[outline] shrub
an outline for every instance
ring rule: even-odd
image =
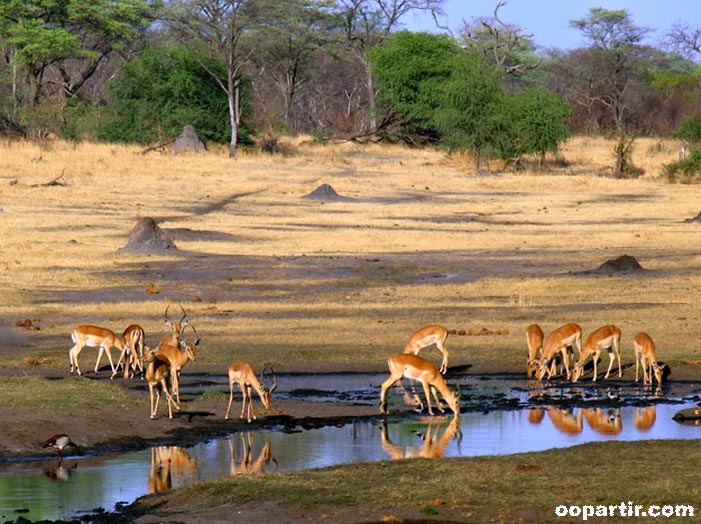
[[[701,182],[701,150],[693,150],[686,158],[670,164],[663,165],[663,173],[667,180],[674,183],[684,183],[688,184]]]

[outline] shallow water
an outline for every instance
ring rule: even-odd
[[[460,416],[389,415],[385,423],[379,418],[314,429],[289,432],[282,428],[231,434],[228,438],[208,441],[190,447],[160,446],[136,452],[94,457],[66,457],[59,468],[56,459],[0,463],[0,522],[16,519],[21,516],[30,520],[65,519],[100,508],[113,512],[117,503],[129,503],[142,495],[185,485],[203,479],[260,472],[307,469],[354,462],[366,462],[407,457],[459,457],[536,451],[604,440],[673,439],[698,439],[701,435],[701,428],[675,423],[671,417],[681,409],[698,406],[697,385],[670,386],[660,396],[645,388],[626,384],[613,390],[604,386],[591,386],[537,389],[520,379],[461,377],[464,413]],[[303,376],[278,376],[279,396],[377,403],[377,389],[385,375],[360,375],[344,374],[313,379]],[[390,396],[390,410],[403,403],[397,387]],[[205,381],[209,389],[222,387],[217,378]]]

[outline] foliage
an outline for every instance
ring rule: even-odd
[[[436,140],[438,132],[431,120],[440,103],[441,87],[451,76],[453,67],[452,60],[458,49],[455,43],[447,36],[402,31],[393,34],[385,43],[374,48],[370,54],[373,71],[379,91],[378,100],[389,113],[389,117],[400,121],[403,133]]]
[[[190,124],[195,126],[201,138],[225,144],[228,135],[227,116],[227,100],[224,93],[201,63],[205,61],[208,70],[223,71],[224,63],[201,56],[197,57],[183,46],[165,46],[145,50],[134,60],[124,65],[121,72],[109,86],[112,113],[99,130],[99,139],[111,141],[146,143],[178,136],[184,125]]]
[[[571,21],[571,26],[581,31],[594,47],[610,50],[639,43],[648,31],[634,24],[627,10],[610,10],[598,7],[590,9],[588,16]]]
[[[470,150],[475,156],[478,170],[482,155],[493,155],[510,156],[513,146],[513,129],[508,114],[502,83],[503,72],[499,67],[487,64],[482,55],[473,51],[467,51],[457,55],[453,58],[451,75],[443,84],[439,90],[439,107],[435,114],[435,122],[442,134],[440,142],[451,150]]]
[[[567,122],[570,115],[570,107],[563,98],[543,88],[533,88],[522,92],[512,97],[509,102],[513,116],[512,120],[515,130],[515,142],[514,146],[517,154],[537,154],[539,159],[539,165],[542,169],[546,153],[557,153],[560,144],[567,140],[571,134]]]
[[[687,183],[697,183],[701,182],[701,150],[693,150],[687,157],[676,162],[663,165],[663,173],[669,182]]]
[[[694,116],[689,116],[682,119],[676,128],[673,134],[674,138],[685,140],[693,144],[697,144],[701,143],[701,116],[693,115]]]

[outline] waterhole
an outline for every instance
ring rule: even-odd
[[[676,422],[671,418],[682,409],[699,407],[701,384],[669,384],[660,392],[632,384],[584,384],[580,386],[538,387],[517,377],[447,377],[452,388],[459,382],[462,392],[460,418],[447,414],[434,416],[398,410],[405,402],[404,392],[411,396],[411,389],[392,388],[389,399],[390,415],[311,429],[290,429],[286,427],[234,433],[225,438],[211,440],[188,447],[158,446],[134,452],[94,456],[69,456],[61,460],[29,460],[0,462],[0,523],[23,518],[31,521],[69,519],[100,509],[111,511],[143,495],[183,486],[200,480],[263,472],[308,469],[355,462],[368,462],[413,457],[463,457],[536,451],[604,440],[698,439],[701,428]],[[345,374],[316,376],[278,375],[278,398],[307,398],[311,400],[376,404],[384,374]],[[225,377],[200,377],[183,387],[193,395],[211,389],[225,391]]]

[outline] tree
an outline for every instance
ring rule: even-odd
[[[111,116],[103,122],[98,137],[105,141],[145,143],[159,141],[165,138],[177,136],[186,124],[193,124],[204,139],[225,143],[229,135],[226,123],[227,103],[226,97],[210,74],[213,70],[225,75],[225,65],[208,57],[196,57],[190,50],[178,45],[165,45],[155,48],[149,48],[140,53],[131,61],[124,64],[119,74],[109,85]]]
[[[6,0],[0,4],[0,40],[4,40],[9,47],[7,53],[12,68],[25,74],[27,79],[27,88],[25,94],[19,87],[18,75],[14,75],[16,100],[18,104],[25,103],[30,113],[41,96],[43,87],[48,83],[52,83],[67,97],[74,96],[99,69],[113,51],[123,50],[142,34],[148,24],[152,11],[148,0],[58,0]]]
[[[170,7],[168,22],[175,33],[184,44],[199,51],[197,56],[206,56],[223,61],[226,66],[223,76],[220,71],[209,69],[206,63],[202,62],[227,97],[230,133],[229,148],[229,156],[233,158],[237,155],[242,112],[241,93],[245,70],[256,48],[244,44],[245,36],[261,25],[266,18],[269,9],[273,9],[275,3],[271,0],[174,0]]]
[[[378,100],[388,112],[387,121],[400,128],[398,132],[406,140],[414,141],[437,140],[437,133],[433,116],[439,105],[441,85],[450,78],[453,66],[451,60],[460,49],[448,36],[401,31],[393,34],[382,44],[374,48],[369,55],[372,66],[372,73],[376,80],[379,90]]]
[[[546,153],[556,153],[560,144],[569,138],[570,132],[567,122],[570,114],[570,108],[566,101],[559,96],[543,88],[533,88],[520,93],[509,100],[509,104],[512,109],[515,139],[514,147],[517,154],[537,154],[538,158],[539,168],[543,169]]]
[[[505,106],[505,96],[503,92],[503,70],[496,66],[487,64],[482,54],[474,51],[467,51],[454,55],[450,77],[442,85],[438,93],[439,105],[435,115],[436,126],[442,134],[441,142],[452,150],[469,150],[474,155],[476,170],[480,169],[482,156],[501,153],[512,148],[513,138],[511,124]]]
[[[383,42],[400,23],[404,16],[413,11],[425,11],[441,15],[444,0],[337,0],[343,22],[343,29],[349,44],[364,67],[365,73],[366,86],[368,93],[370,119],[369,124],[370,129],[374,130],[377,126],[375,116],[375,88],[373,82],[371,63],[369,56],[371,49]]]
[[[333,0],[286,0],[275,5],[274,20],[255,31],[259,34],[258,51],[251,57],[260,78],[266,81],[271,77],[283,103],[283,119],[290,128],[296,128],[294,115],[295,99],[300,88],[310,80],[312,74],[311,61],[318,52],[331,44],[334,39],[334,31],[337,27],[337,19],[331,11]]]
[[[588,16],[571,22],[572,26],[582,31],[584,35],[592,44],[586,63],[582,63],[574,73],[579,75],[577,85],[578,93],[576,97],[581,104],[600,104],[608,109],[615,126],[617,141],[615,148],[616,163],[614,169],[614,176],[620,177],[638,174],[630,162],[633,140],[628,136],[626,119],[632,85],[637,79],[637,69],[640,63],[639,56],[639,44],[647,30],[634,25],[626,10],[608,10],[600,8],[592,8]]]

